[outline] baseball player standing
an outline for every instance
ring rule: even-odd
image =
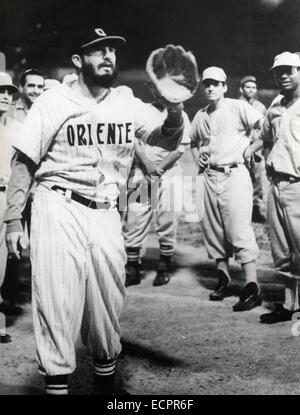
[[[268,200],[267,218],[270,228],[270,234],[271,250],[274,263],[279,272],[285,279],[285,304],[275,304],[274,312],[263,314],[260,322],[268,324],[291,320],[294,312],[299,308],[298,287],[298,281],[300,277],[300,229],[299,217],[300,195],[300,146],[299,141],[300,133],[300,58],[296,53],[284,52],[275,57],[271,70],[280,89],[280,94],[273,102],[266,115],[260,137],[262,141],[254,143],[244,154],[247,159],[263,144],[266,161],[267,175],[271,183]]]
[[[35,69],[26,69],[21,75],[19,84],[20,97],[14,102],[12,104],[9,111],[9,116],[14,119],[22,123],[25,119],[32,105],[44,90],[45,81],[43,76],[39,70]],[[19,262],[16,258],[10,257],[7,262],[7,266],[3,288],[3,294],[7,302],[10,302],[12,305],[19,300],[19,276],[20,272],[19,267]],[[22,222],[25,229],[24,248],[28,245],[30,229],[31,203],[34,194],[30,194],[22,215]],[[19,306],[20,313],[22,310]]]
[[[253,197],[253,202],[252,221],[259,223],[264,223],[266,219],[265,213],[266,209],[264,199],[264,185],[267,181],[265,173],[265,169],[264,160],[260,151],[259,155],[261,159],[260,161],[256,161],[254,167]],[[267,110],[264,104],[256,99],[257,91],[257,84],[256,77],[252,75],[248,75],[243,77],[240,82],[240,91],[241,95],[239,99],[244,100],[254,107],[258,111],[264,116],[265,116]],[[252,141],[256,139],[258,137],[252,137]]]
[[[4,214],[6,206],[7,191],[7,187],[11,172],[11,162],[14,150],[13,149],[13,142],[20,128],[20,123],[14,120],[7,115],[11,104],[14,93],[18,93],[18,89],[12,82],[10,75],[4,72],[0,72],[0,146],[1,150],[0,171],[0,289],[3,283],[7,260],[7,250],[5,242],[5,232],[6,226],[4,222]],[[3,299],[0,294],[0,312],[6,314],[19,314],[19,308]]]
[[[148,106],[134,96],[128,87],[111,88],[116,75],[116,48],[124,44],[125,38],[118,36],[108,36],[100,27],[89,31],[85,40],[82,39],[71,59],[78,72],[78,80],[70,85],[62,84],[43,93],[33,106],[23,124],[17,145],[18,157],[12,173],[8,196],[8,207],[6,213],[7,231],[6,238],[9,252],[19,258],[18,241],[23,232],[20,226],[21,213],[33,179],[37,184],[32,208],[31,249],[33,300],[33,321],[40,374],[45,375],[47,394],[68,394],[68,376],[76,369],[75,343],[81,327],[82,340],[94,358],[94,381],[96,393],[109,394],[113,392],[116,360],[121,350],[119,320],[125,293],[125,268],[126,256],[122,234],[120,216],[116,206],[120,186],[126,183],[133,156],[135,136],[145,140],[152,132],[153,143],[171,139],[181,139],[183,125],[180,106],[171,104],[172,112],[164,124],[148,128]]]
[[[150,229],[152,218],[155,217],[156,225],[156,232],[160,246],[160,257],[155,278],[153,282],[154,287],[169,283],[170,277],[170,264],[175,249],[178,213],[180,209],[180,201],[183,205],[182,172],[178,162],[184,151],[184,144],[190,143],[189,135],[190,123],[187,114],[183,111],[183,117],[185,126],[182,141],[179,147],[164,148],[147,144],[137,139],[135,145],[135,157],[130,174],[130,187],[133,191],[129,192],[127,209],[125,214],[123,232],[127,256],[126,275],[126,286],[137,284],[141,282],[140,267],[140,253]],[[168,114],[164,101],[149,80],[148,85],[155,101],[149,105],[149,113],[153,118],[154,123],[163,123]],[[138,187],[142,190],[139,197],[131,197]]]
[[[23,122],[27,115],[29,110],[38,97],[40,96],[44,89],[44,78],[40,71],[36,69],[27,69],[21,74],[20,79],[20,87],[19,85],[21,96],[12,105],[9,114],[10,116],[20,122]]]
[[[227,93],[226,75],[222,68],[210,67],[203,71],[202,82],[208,102],[207,106],[197,112],[192,122],[191,133],[191,145],[193,157],[200,173],[204,171],[204,201],[205,211],[203,223],[204,240],[209,256],[216,260],[218,282],[214,292],[210,294],[210,300],[217,301],[223,300],[227,288],[230,282],[230,278],[228,262],[233,253],[240,262],[246,279],[246,284],[241,293],[238,303],[233,306],[233,311],[241,311],[250,310],[261,303],[257,281],[255,261],[258,255],[258,249],[251,223],[253,189],[249,172],[244,164],[243,152],[249,146],[251,130],[259,127],[260,114],[246,102],[225,98],[223,94]]]

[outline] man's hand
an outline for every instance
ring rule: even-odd
[[[250,146],[245,150],[243,155],[245,164],[248,169],[252,169],[254,167],[253,164],[254,163],[253,156],[253,151]]]
[[[204,172],[204,171],[207,167],[209,163],[209,155],[206,153],[202,153],[197,162],[197,166],[199,170],[198,171],[199,174]]]
[[[151,176],[153,180],[154,177],[152,177],[153,176],[157,176],[159,177],[164,173],[163,169],[159,168],[155,163],[149,160],[144,164],[146,172],[146,177],[149,182],[151,180]]]
[[[7,234],[6,235],[6,244],[8,249],[9,255],[16,258],[20,260],[21,258],[21,249],[25,249],[26,247],[26,243],[24,237],[24,233],[22,232],[12,232]]]

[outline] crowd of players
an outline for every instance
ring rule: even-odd
[[[262,300],[257,279],[255,262],[259,252],[250,220],[264,224],[266,216],[270,227],[271,250],[275,266],[286,281],[286,293],[285,304],[275,304],[274,312],[261,315],[261,323],[272,323],[291,320],[294,312],[299,309],[298,296],[298,285],[300,258],[300,239],[298,206],[300,201],[300,122],[300,57],[295,53],[285,52],[276,56],[271,71],[280,89],[280,94],[274,100],[268,110],[256,99],[257,83],[253,75],[243,77],[240,82],[240,100],[225,98],[227,91],[227,76],[222,68],[210,67],[204,70],[201,77],[202,86],[208,105],[198,110],[191,124],[184,112],[184,132],[181,144],[190,144],[192,155],[200,175],[204,174],[204,197],[205,215],[202,223],[205,243],[209,257],[216,261],[217,285],[209,297],[211,301],[223,301],[230,284],[229,258],[233,255],[241,264],[246,281],[238,302],[233,306],[233,311],[248,311],[261,304]],[[154,211],[156,216],[157,234],[160,245],[160,258],[153,286],[167,285],[171,277],[171,260],[175,250],[178,213],[174,209],[154,208],[166,192],[170,197],[170,189],[164,183],[165,176],[182,175],[178,162],[186,146],[164,149],[137,142],[135,146],[135,158],[130,175],[147,188],[145,201],[141,197],[134,200],[123,216],[123,232],[127,256],[126,287],[141,283],[141,251],[144,246]],[[17,315],[22,313],[16,293],[19,259],[30,238],[21,240],[19,258],[9,257],[5,241],[5,231],[10,231],[15,224],[3,221],[6,204],[6,194],[14,151],[12,144],[31,107],[45,90],[56,87],[60,82],[53,79],[45,79],[41,72],[35,69],[28,69],[20,77],[19,88],[14,85],[9,74],[4,72],[0,73],[0,143],[1,153],[0,176],[0,283],[2,287],[0,301],[0,312],[7,315]],[[166,107],[153,89],[153,117],[165,118]],[[23,211],[22,225],[30,235],[30,205],[35,193],[33,188]],[[270,182],[267,208],[264,203],[266,198],[263,193],[266,176]],[[62,83],[71,84],[78,78],[73,74],[63,79]],[[149,197],[149,190],[152,194],[156,185],[155,198]],[[18,94],[18,99],[13,101],[14,94]]]

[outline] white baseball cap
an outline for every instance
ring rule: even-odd
[[[0,72],[0,87],[6,87],[10,89],[12,93],[18,93],[19,91],[19,89],[13,84],[11,76],[8,73],[4,72]]]
[[[221,82],[226,82],[227,77],[223,69],[218,67],[213,66],[205,69],[202,74],[202,82],[207,79],[210,79],[215,80]]]
[[[275,56],[273,66],[269,69],[272,70],[277,67],[282,66],[291,66],[300,67],[300,58],[298,54],[296,53],[286,52],[284,52]]]

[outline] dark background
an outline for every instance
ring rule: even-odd
[[[120,52],[120,61],[122,69],[143,67],[149,52],[168,43],[180,44],[194,52],[197,58],[200,70],[209,65],[223,66],[226,72],[238,76],[252,72],[266,83],[270,78],[267,69],[271,65],[274,55],[285,50],[300,51],[300,0],[285,0],[275,9],[269,10],[261,5],[261,0],[96,0],[0,0],[0,50],[6,53],[8,69],[17,65],[42,67],[48,70],[58,65],[70,66],[69,53],[73,40],[88,27],[102,27],[106,32],[124,35],[127,40],[126,48]]]

